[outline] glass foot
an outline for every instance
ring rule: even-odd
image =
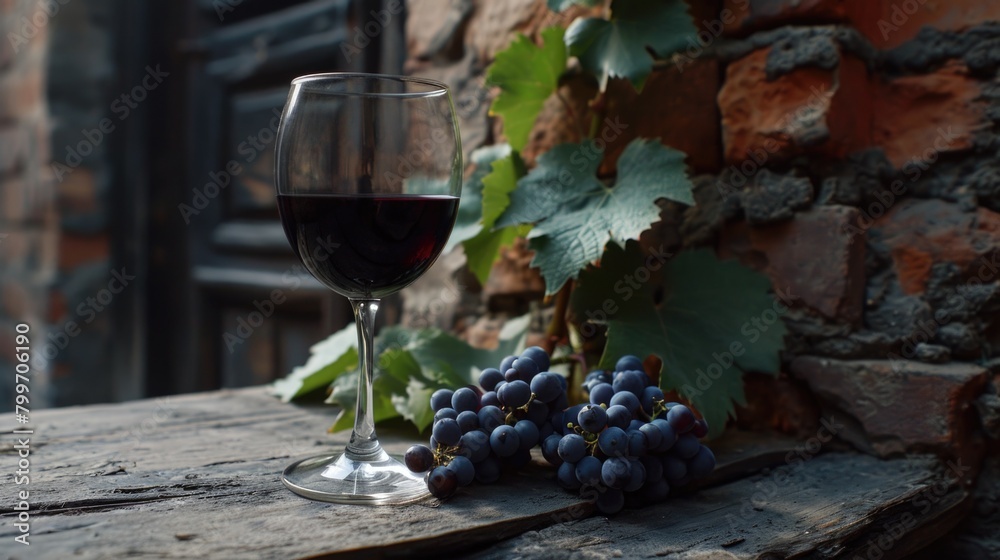
[[[282,479],[285,485],[295,493],[310,499],[335,503],[377,505],[397,505],[413,503],[431,497],[422,476],[411,472],[405,465],[381,451],[372,461],[358,461],[348,458],[346,454],[317,456],[301,460],[288,466],[283,472]]]

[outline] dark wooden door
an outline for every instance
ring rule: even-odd
[[[150,165],[149,286],[146,328],[148,392],[153,395],[265,383],[305,362],[310,346],[351,320],[350,306],[311,278],[292,255],[277,217],[273,184],[274,136],[291,78],[304,74],[337,71],[401,73],[403,15],[397,2],[326,0],[287,2],[255,0],[200,0],[152,9],[147,17],[179,32],[152,39],[172,62],[177,78],[170,83],[170,99],[158,118],[151,121]],[[365,34],[365,25],[377,20],[379,33]]]

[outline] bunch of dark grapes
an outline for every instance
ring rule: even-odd
[[[604,514],[614,514],[627,504],[636,506],[665,501],[672,486],[677,487],[708,474],[715,468],[715,458],[711,451],[698,441],[708,433],[707,422],[696,418],[688,406],[666,401],[663,393],[644,372],[641,361],[636,356],[625,356],[618,360],[614,372],[593,371],[587,376],[583,388],[591,403],[571,407],[561,413],[555,413],[550,421],[555,428],[554,433],[542,440],[542,453],[546,460],[558,468],[557,481],[566,489],[597,494],[596,506]]]
[[[557,428],[550,421],[568,407],[566,380],[561,374],[548,372],[550,357],[541,347],[529,347],[519,355],[505,357],[498,368],[488,368],[482,371],[479,380],[480,387],[467,387],[456,390],[440,389],[431,396],[431,408],[435,413],[429,446],[415,445],[407,451],[404,460],[411,472],[426,473],[426,480],[430,494],[442,499],[449,497],[460,487],[470,484],[474,480],[484,483],[492,483],[499,479],[503,467],[519,468],[530,462],[532,448],[556,432]]]

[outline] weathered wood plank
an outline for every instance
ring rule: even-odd
[[[34,414],[31,491],[32,517],[30,549],[10,549],[13,558],[108,558],[134,555],[156,558],[223,557],[296,558],[330,553],[345,557],[387,557],[416,552],[434,552],[499,542],[523,532],[590,515],[592,506],[559,489],[550,479],[551,469],[534,465],[494,486],[473,486],[442,506],[434,502],[402,507],[361,507],[311,502],[293,494],[281,485],[279,474],[292,459],[344,446],[348,434],[325,435],[322,430],[332,422],[334,411],[328,407],[306,408],[282,404],[257,388],[110,405],[40,411]],[[784,455],[794,442],[760,436],[748,436],[720,458],[720,475],[733,478],[755,469]],[[10,542],[17,533],[10,523],[13,485],[5,483],[0,538]],[[402,453],[416,435],[389,430],[381,434],[389,452]],[[10,454],[11,445],[3,445],[3,454]]]
[[[672,500],[656,507],[625,511],[613,519],[594,517],[530,532],[468,557],[485,560],[531,557],[539,553],[550,559],[629,558],[682,558],[759,559],[798,558],[901,558],[940,537],[961,520],[970,502],[959,478],[931,456],[885,461],[853,453],[829,453],[804,462],[781,467],[762,474]]]

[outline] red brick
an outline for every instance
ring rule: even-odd
[[[797,358],[791,364],[792,374],[805,381],[819,398],[847,414],[863,429],[863,433],[854,433],[848,428],[840,435],[858,446],[885,456],[911,451],[939,451],[963,458],[975,453],[980,441],[974,409],[969,405],[983,392],[987,379],[987,371],[977,365],[965,363],[932,364],[903,360],[842,361],[806,356]]]
[[[758,431],[777,431],[805,439],[815,434],[819,426],[820,411],[815,399],[802,384],[783,375],[778,377],[762,374],[746,374],[744,378],[747,405],[736,407],[737,424],[742,428]]]
[[[794,220],[762,227],[749,228],[750,248],[766,257],[764,268],[776,289],[788,289],[798,302],[829,317],[856,323],[860,321],[863,309],[865,284],[865,244],[854,240],[849,228],[857,223],[858,210],[842,206],[819,206],[805,212],[798,212]],[[822,258],[817,258],[817,248],[822,248]]]
[[[960,205],[938,200],[925,200],[907,199],[898,203],[884,216],[874,223],[871,230],[889,250],[897,277],[904,292],[911,294],[921,294],[926,288],[932,265],[936,263],[953,263],[967,275],[978,274],[996,248],[1000,246],[1000,214],[981,207],[972,212],[965,212]]]
[[[767,78],[765,68],[770,47],[756,51],[728,65],[725,82],[718,96],[722,117],[724,156],[727,163],[738,164],[763,151],[767,159],[782,160],[804,153],[841,157],[870,144],[870,87],[866,69],[863,62],[843,54],[840,66],[832,71],[811,67],[798,68],[770,82]],[[826,140],[818,143],[818,137]]]
[[[823,23],[842,22],[848,19],[852,0],[724,0],[723,10],[729,10],[732,15],[725,18],[735,20],[726,27],[727,34],[745,34],[758,30],[799,23]]]
[[[527,300],[543,296],[545,289],[544,282],[537,269],[530,267],[530,262],[534,255],[533,251],[528,250],[526,240],[518,239],[512,247],[501,249],[501,258],[493,264],[487,283],[483,288],[483,294],[487,301],[510,298]]]
[[[1000,3],[991,1],[986,3],[981,0],[853,0],[856,4],[851,20],[860,31],[879,49],[888,49],[902,44],[914,38],[924,26],[946,31],[961,31],[988,21],[1000,21]]]
[[[721,164],[719,118],[717,104],[704,102],[717,97],[720,88],[719,63],[714,59],[696,59],[689,63],[683,57],[679,62],[653,72],[638,95],[629,82],[617,80],[610,82],[608,94],[608,117],[613,121],[617,119],[628,128],[606,147],[608,155],[601,171],[603,175],[613,173],[619,155],[633,138],[659,138],[663,143],[688,154],[688,162],[696,172],[717,171]]]
[[[986,104],[979,99],[982,93],[979,81],[968,76],[968,70],[963,64],[955,62],[926,75],[902,77],[881,85],[875,97],[875,116],[873,144],[882,147],[890,162],[900,169],[913,160],[935,161],[939,153],[965,150],[973,146],[973,135],[986,127]]]

